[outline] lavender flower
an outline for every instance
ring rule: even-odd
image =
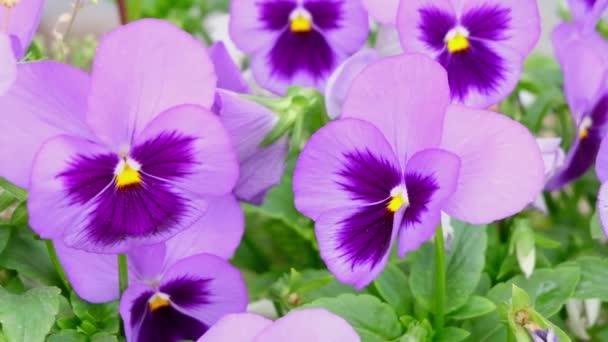
[[[132,249],[128,256],[129,288],[122,297],[121,309],[128,341],[168,341],[195,340],[222,316],[226,314],[244,311],[248,302],[244,283],[238,271],[223,260],[231,257],[239,243],[244,229],[244,218],[238,202],[231,195],[212,199],[207,215],[193,227],[178,234],[164,243]],[[114,255],[90,253],[65,246],[61,240],[55,240],[59,258],[74,289],[80,297],[90,302],[99,303],[115,300],[119,298],[117,261]]]
[[[43,0],[0,0],[0,95],[4,94],[10,87],[16,79],[17,75],[17,61],[23,58],[30,43],[39,24],[43,5]]]
[[[453,101],[479,108],[487,108],[500,102],[515,88],[520,76],[524,58],[532,49],[538,40],[540,32],[540,22],[536,0],[466,0],[462,1],[450,0],[431,0],[429,1],[403,1],[399,9],[397,24],[404,52],[422,52],[434,58],[447,70]]]
[[[450,99],[447,75],[442,66],[425,56],[414,54],[385,58],[366,68],[354,82],[344,105],[342,118],[319,130],[310,140],[302,152],[294,174],[294,189],[296,205],[301,212],[316,221],[316,233],[320,251],[328,267],[340,281],[362,288],[380,273],[387,261],[392,246],[397,240],[399,256],[417,248],[433,236],[442,211],[457,219],[473,223],[486,223],[517,213],[533,200],[543,186],[544,164],[536,141],[523,126],[502,115],[487,111],[470,109],[459,105],[449,105]]]
[[[29,189],[28,209],[32,228],[44,238],[56,239],[62,238],[67,245],[87,250],[108,253],[124,252],[135,246],[160,242],[191,226],[204,214],[209,203],[209,197],[230,194],[238,178],[238,164],[228,135],[217,117],[205,108],[211,108],[215,92],[215,77],[212,65],[203,47],[188,34],[165,22],[154,20],[143,20],[122,27],[110,33],[101,41],[90,79],[85,73],[59,63],[45,62],[20,65],[18,78],[14,86],[0,101],[0,107],[7,108],[7,133],[0,138],[6,147],[0,154],[1,174],[10,180]]]
[[[367,41],[368,27],[368,17],[359,0],[236,0],[231,2],[231,11],[230,34],[237,47],[251,56],[251,69],[256,80],[262,87],[279,94],[284,94],[289,86],[293,85],[314,87],[322,91],[331,72],[347,57],[358,50]]]
[[[602,37],[584,23],[568,23],[560,25],[553,33],[553,44],[564,75],[564,85],[566,98],[570,107],[577,133],[574,142],[567,155],[563,166],[557,170],[547,184],[546,189],[550,191],[558,190],[585,174],[591,167],[597,155],[602,140],[608,131],[608,44]]]
[[[250,88],[242,77],[239,69],[231,59],[223,43],[216,43],[210,49],[210,55],[214,63],[216,72],[218,76],[218,87],[223,90],[218,90],[212,110],[219,116],[229,134],[236,149],[240,170],[240,175],[233,193],[241,200],[257,205],[262,204],[269,189],[280,182],[285,166],[285,160],[289,149],[287,137],[282,138],[270,145],[265,147],[261,146],[262,141],[272,130],[278,121],[277,115],[269,109],[257,103],[242,98],[238,93],[244,94],[250,92]]]
[[[196,342],[219,342],[228,341],[251,342],[256,341],[275,342],[288,341],[297,342],[320,341],[345,342],[359,342],[360,338],[354,329],[343,319],[324,309],[303,309],[290,312],[285,316],[274,322],[261,316],[247,313],[227,315],[223,318]]]

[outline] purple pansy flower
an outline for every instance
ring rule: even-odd
[[[226,315],[204,335],[196,342],[221,342],[228,341],[251,342],[280,342],[284,341],[299,342],[324,341],[341,342],[359,342],[360,338],[354,329],[342,318],[324,309],[304,309],[291,312],[274,322],[259,315],[246,313]]]
[[[331,73],[344,59],[364,45],[368,34],[368,17],[359,0],[233,0],[231,4],[230,34],[237,47],[252,57],[251,66],[254,76],[259,85],[278,94],[284,94],[290,85],[308,86],[323,90],[326,81]]]
[[[570,107],[577,132],[574,142],[568,153],[564,163],[548,182],[546,189],[550,191],[558,190],[585,174],[594,163],[602,140],[608,131],[608,44],[596,31],[586,29],[585,23],[567,23],[559,26],[553,33],[553,45],[564,75],[564,86],[566,98]]]
[[[296,207],[304,214],[316,221],[316,234],[321,254],[329,268],[340,281],[362,288],[374,279],[383,269],[392,246],[397,240],[399,256],[417,248],[433,236],[442,211],[457,219],[473,223],[487,223],[517,213],[536,197],[543,185],[544,165],[537,143],[527,129],[503,115],[483,110],[470,109],[460,105],[449,105],[450,97],[447,75],[442,66],[422,54],[408,54],[383,59],[367,67],[353,83],[343,109],[342,118],[319,130],[310,140],[302,152],[294,174],[294,188]]]
[[[121,314],[126,324],[125,329],[128,342],[136,342],[196,340],[213,324],[225,314],[245,311],[248,300],[244,283],[239,271],[223,260],[231,257],[239,243],[244,230],[244,218],[238,202],[230,196],[213,198],[208,213],[199,224],[178,234],[164,243],[132,249],[128,255],[129,287],[121,299]],[[61,240],[55,240],[57,253],[73,288],[80,297],[90,302],[99,303],[115,300],[119,298],[117,261],[114,255],[90,253],[65,246]]]
[[[269,146],[264,147],[260,146],[265,137],[270,133],[278,121],[277,115],[269,109],[259,104],[240,97],[238,93],[248,93],[250,90],[239,69],[234,63],[222,43],[216,43],[210,49],[210,55],[214,63],[216,72],[218,76],[218,87],[222,89],[217,92],[213,108],[213,112],[219,115],[220,119],[228,132],[236,149],[240,170],[240,176],[233,193],[241,200],[257,205],[263,203],[266,194],[269,189],[280,182],[285,166],[285,161],[289,148],[287,137],[283,137]]]
[[[17,60],[22,59],[32,39],[39,24],[43,6],[43,0],[2,0],[0,3],[0,96],[8,90],[15,80],[17,76]]]
[[[487,108],[500,102],[515,88],[520,76],[524,58],[532,50],[539,38],[540,32],[540,22],[536,0],[409,0],[402,2],[399,10],[397,26],[405,52],[422,52],[436,59],[447,71],[453,101],[479,108]]]
[[[238,178],[238,164],[230,139],[219,119],[206,108],[212,107],[215,91],[215,76],[213,66],[201,44],[185,32],[166,22],[155,20],[143,20],[122,27],[106,35],[99,45],[91,77],[79,70],[52,61],[20,65],[17,82],[0,101],[0,107],[8,108],[7,133],[0,138],[6,147],[0,154],[1,174],[19,185],[29,187],[28,207],[31,227],[44,238],[56,239],[62,238],[67,245],[91,251],[114,253],[127,251],[134,246],[159,242],[194,224],[205,213],[210,197],[230,194]]]

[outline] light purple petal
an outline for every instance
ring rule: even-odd
[[[17,77],[17,62],[14,55],[12,47],[11,39],[7,35],[0,33],[0,96],[4,95],[7,91],[12,85],[15,81]]]
[[[371,63],[380,58],[379,54],[376,50],[368,49],[363,49],[347,59],[334,71],[327,84],[325,92],[325,99],[327,112],[330,118],[335,119],[341,116],[342,106],[347,97],[350,87],[357,76]]]
[[[363,4],[368,11],[370,16],[377,21],[383,24],[388,25],[395,25],[396,23],[397,11],[399,6],[400,0],[362,0]]]
[[[397,20],[397,27],[404,52],[409,53],[414,52],[418,52],[426,54],[434,58],[440,53],[421,39],[421,31],[420,26],[422,22],[421,16],[419,10],[425,8],[436,8],[443,12],[452,14],[456,13],[455,7],[451,0],[411,0],[407,1],[401,1],[398,11]]]
[[[249,0],[232,0],[230,3],[230,37],[237,47],[247,54],[252,55],[260,53],[267,50],[278,36],[276,32],[267,30],[263,22],[259,20],[260,7],[258,2]]]
[[[228,341],[249,342],[253,342],[255,339],[262,331],[273,323],[272,321],[259,315],[247,313],[241,313],[239,314],[230,314],[225,316],[209,329],[197,342],[221,342]]]
[[[608,139],[604,138],[601,143],[596,162],[596,172],[597,176],[601,182],[608,182]]]
[[[604,230],[605,235],[608,237],[608,183],[604,182],[600,188],[598,195],[597,210],[599,215],[600,221]]]
[[[205,305],[197,307],[177,307],[180,311],[210,326],[214,324],[223,316],[230,313],[235,313],[244,312],[247,306],[248,300],[247,290],[240,271],[226,261],[216,256],[208,254],[201,254],[183,259],[175,264],[164,274],[160,285],[165,284],[175,279],[192,277],[191,278],[211,279],[208,288],[210,294],[209,303]]]
[[[134,331],[136,334],[138,329],[133,329],[130,323],[131,321],[131,315],[134,304],[139,298],[153,290],[149,285],[141,283],[134,283],[129,285],[127,289],[122,295],[120,299],[120,314],[122,318],[124,331],[128,342],[140,342],[133,338]]]
[[[505,39],[500,39],[499,44],[518,53],[523,57],[532,51],[539,39],[541,31],[541,23],[537,0],[453,0],[456,11],[462,15],[473,9],[479,8],[483,6],[488,7],[498,6],[510,9],[508,28],[504,34]],[[457,6],[460,1],[462,3],[461,7]]]
[[[357,51],[367,42],[369,29],[369,21],[367,13],[360,0],[338,0],[342,5],[342,13],[340,17],[340,23],[336,29],[326,30],[323,32],[333,48],[340,52],[346,56],[353,54]],[[320,1],[316,0],[308,0],[305,2],[329,2],[325,0]]]
[[[121,27],[106,35],[100,42],[93,67],[91,92],[87,119],[90,125],[100,139],[115,149],[119,149],[132,143],[132,138],[136,136],[157,116],[171,107],[183,104],[196,104],[210,109],[214,99],[216,78],[211,61],[201,43],[185,32],[167,22],[153,19],[143,19]]]
[[[390,165],[397,168],[397,160],[389,144],[379,130],[369,123],[361,120],[353,119],[341,119],[327,125],[315,133],[308,142],[300,156],[294,172],[293,186],[296,206],[298,210],[314,220],[318,219],[324,212],[336,208],[350,208],[369,204],[363,199],[354,198],[344,187],[344,178],[341,174],[349,161],[349,154],[370,152]]]
[[[231,193],[238,178],[238,161],[230,137],[218,117],[203,107],[192,105],[181,105],[172,108],[154,118],[134,139],[134,146],[155,138],[165,132],[176,132],[182,135],[196,138],[193,153],[197,166],[189,171],[189,175],[182,177],[172,182],[178,188],[200,195],[224,195]]]
[[[32,178],[28,200],[29,224],[43,239],[57,239],[63,237],[67,229],[82,228],[87,222],[86,218],[94,209],[91,203],[84,206],[73,204],[67,193],[63,180],[58,176],[67,170],[73,157],[80,154],[85,155],[93,155],[107,153],[107,150],[103,147],[83,138],[61,135],[47,141],[41,148],[32,167]]]
[[[303,342],[321,341],[342,342],[359,342],[360,338],[352,326],[342,318],[324,309],[304,309],[291,312],[266,328],[255,340],[255,342],[278,341]]]
[[[8,11],[10,11],[8,34],[17,38],[18,43],[14,52],[18,59],[22,59],[24,56],[28,48],[39,25],[44,3],[44,0],[21,0],[17,5],[10,10],[3,6],[0,6],[0,17],[3,23]]]
[[[240,199],[255,204],[261,204],[268,190],[280,182],[285,166],[285,160],[289,149],[287,137],[282,138],[268,147],[260,147],[261,143],[274,127],[278,120],[277,115],[267,108],[254,102],[242,98],[234,93],[219,90],[216,105],[219,109],[220,119],[226,128],[236,149],[240,166],[240,177],[233,193]]]
[[[370,284],[384,269],[388,261],[390,252],[402,222],[403,210],[396,213],[391,226],[374,226],[377,230],[365,235],[358,231],[353,233],[347,222],[354,219],[366,208],[356,207],[350,208],[340,208],[326,211],[316,220],[315,231],[320,253],[327,267],[340,282],[354,285],[355,289],[359,290]],[[348,241],[360,246],[364,243],[361,239],[368,239],[370,234],[385,234],[387,243],[384,250],[367,251],[367,255],[362,251],[357,251],[357,257],[367,257],[355,260],[345,240],[345,234],[350,234]],[[370,242],[370,248],[377,248],[379,244]],[[391,230],[382,232],[378,229]],[[371,256],[379,256],[379,259]]]
[[[231,258],[240,242],[244,231],[244,216],[243,211],[238,202],[232,195],[219,197],[211,197],[207,198],[208,206],[207,212],[193,227],[178,234],[166,242],[166,256],[164,262],[167,268],[180,260],[193,255],[204,253],[212,254],[225,259]]]
[[[583,114],[590,110],[607,89],[608,77],[608,43],[596,32],[583,32],[579,24],[566,23],[559,26],[554,30],[552,38],[554,49],[564,75],[564,87],[566,97],[575,121],[578,122]]]
[[[350,90],[343,108],[343,118],[357,118],[371,122],[379,129],[393,147],[400,164],[403,168],[407,159],[423,149],[437,147],[440,141],[445,111],[450,99],[447,75],[444,69],[437,63],[428,57],[420,54],[405,54],[379,60],[368,67],[356,78]]]
[[[503,115],[487,111],[470,109],[457,105],[453,105],[448,108],[441,147],[458,155],[461,159],[461,170],[457,190],[446,203],[445,212],[457,219],[477,224],[491,222],[518,213],[539,194],[544,184],[544,166],[541,153],[535,139],[525,127]]]
[[[58,257],[65,271],[70,284],[79,297],[91,303],[102,303],[112,301],[119,298],[118,274],[118,260],[116,255],[109,255],[90,253],[66,246],[60,238],[53,241]],[[134,280],[133,276],[130,273],[130,280]]]
[[[437,227],[441,220],[441,211],[444,204],[449,197],[456,190],[461,161],[458,156],[450,152],[438,149],[430,149],[415,154],[408,162],[406,170],[406,175],[410,175],[417,174],[423,177],[431,177],[438,188],[433,194],[428,203],[424,203],[425,209],[420,215],[418,221],[414,220],[408,220],[407,209],[406,214],[399,231],[399,239],[398,252],[399,256],[404,257],[407,252],[416,250],[425,242],[431,239],[434,234]]]
[[[486,109],[503,101],[516,87],[521,77],[524,60],[520,54],[499,44],[487,43],[488,46],[499,55],[502,61],[502,65],[503,69],[500,77],[496,77],[496,84],[489,90],[480,91],[475,89],[469,90],[463,99],[454,99],[454,103],[461,103],[473,108]],[[472,67],[475,68],[474,64]]]
[[[228,52],[223,42],[217,42],[210,47],[208,51],[215,68],[215,72],[218,78],[217,87],[223,89],[233,91],[239,93],[249,93],[250,89],[247,83],[243,77],[240,68],[237,66]]]
[[[0,174],[17,185],[25,188],[29,188],[30,172],[34,158],[44,141],[59,134],[68,133],[79,136],[90,137],[89,131],[84,122],[84,114],[86,110],[86,102],[89,86],[89,78],[87,74],[75,68],[54,62],[37,62],[18,65],[17,79],[11,88],[4,96],[0,96],[0,106],[3,114],[3,132],[0,136],[0,145],[5,147],[0,149]]]

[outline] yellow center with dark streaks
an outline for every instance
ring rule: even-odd
[[[398,211],[402,207],[407,204],[407,202],[405,198],[401,195],[397,195],[392,197],[387,207],[388,210],[394,213]]]
[[[468,38],[464,35],[460,34],[456,34],[456,35],[448,40],[447,41],[447,48],[450,53],[454,53],[463,51],[467,50],[470,46],[470,43]]]
[[[161,308],[171,306],[171,304],[167,296],[158,295],[158,294],[153,296],[148,303],[150,310],[154,312],[155,311]]]
[[[290,27],[291,31],[295,33],[306,32],[310,32],[312,29],[312,25],[311,20],[302,15],[298,15],[291,19]]]
[[[140,184],[142,180],[139,170],[133,169],[127,162],[122,171],[116,177],[115,181],[117,188],[121,188],[133,185]]]

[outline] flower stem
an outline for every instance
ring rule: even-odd
[[[71,292],[71,287],[66,274],[59,260],[52,240],[44,240],[48,251],[49,256],[54,267],[59,277],[67,292]]]
[[[117,2],[119,14],[120,21],[122,25],[123,25],[127,24],[129,19],[128,16],[127,5],[125,0],[118,0]]]
[[[445,248],[442,225],[439,225],[435,234],[434,244],[435,252],[435,301],[436,305],[435,310],[435,327],[439,332],[443,329],[445,322],[446,291],[446,267]]]
[[[127,258],[126,254],[120,254],[118,255],[119,277],[119,284],[120,294],[122,295],[127,288],[128,286],[128,275],[127,262]]]

